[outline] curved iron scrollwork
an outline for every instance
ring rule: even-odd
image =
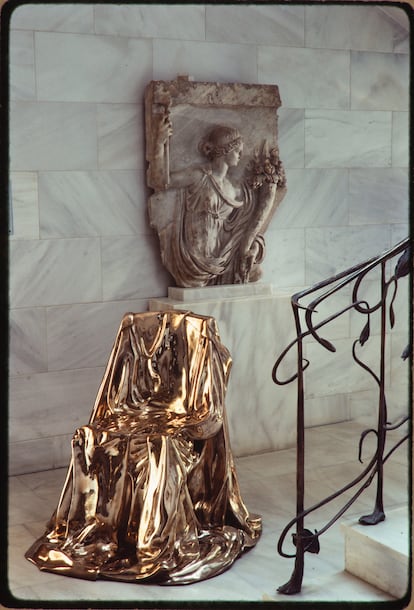
[[[385,519],[383,500],[383,467],[386,460],[409,438],[408,434],[399,439],[392,448],[385,453],[386,432],[400,428],[410,417],[404,417],[397,423],[387,422],[386,382],[385,375],[386,356],[385,349],[387,322],[392,330],[395,323],[394,306],[399,280],[411,273],[411,255],[410,240],[407,238],[385,253],[355,266],[292,296],[291,303],[295,322],[296,338],[287,346],[276,360],[272,373],[273,380],[278,386],[297,381],[297,465],[296,516],[292,518],[281,533],[278,543],[278,552],[282,557],[295,558],[295,565],[290,580],[278,588],[279,593],[294,594],[301,590],[304,570],[304,552],[318,553],[320,549],[320,536],[325,532],[341,517],[376,478],[377,482],[375,504],[372,513],[360,517],[359,522],[364,525],[373,525]],[[364,443],[368,435],[375,435],[376,449],[369,462],[357,477],[327,497],[308,508],[304,509],[305,479],[304,373],[311,363],[304,357],[303,340],[310,336],[327,351],[336,352],[336,346],[320,333],[324,327],[349,311],[354,311],[365,316],[365,322],[359,336],[352,344],[352,356],[355,363],[370,375],[378,389],[378,415],[377,428],[368,428],[361,433],[358,449],[358,458],[361,463]],[[352,495],[324,526],[313,532],[305,526],[305,517],[352,489]],[[380,323],[379,369],[377,373],[365,362],[362,355],[363,347],[371,337],[372,315],[379,311]],[[352,287],[350,302],[321,321],[314,323],[314,316],[321,304],[340,291]],[[380,294],[372,305],[362,295],[362,286],[369,273],[378,268],[380,272]],[[296,346],[297,362],[296,372],[285,380],[278,377],[279,367],[289,351]],[[287,535],[295,525],[297,531],[291,535],[295,549],[295,554],[285,552],[284,545]],[[412,358],[412,348],[409,344],[402,353],[402,359]],[[390,261],[399,256],[392,274],[387,278]],[[303,304],[305,298],[308,304]]]

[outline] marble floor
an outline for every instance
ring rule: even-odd
[[[229,571],[212,579],[192,585],[169,587],[108,582],[90,582],[41,572],[24,558],[24,553],[36,537],[43,533],[44,525],[56,504],[65,474],[63,469],[10,477],[9,509],[9,540],[8,561],[9,589],[20,605],[27,608],[38,606],[44,601],[47,607],[69,603],[87,607],[88,602],[113,607],[120,603],[138,608],[142,606],[161,607],[166,600],[175,608],[196,606],[198,602],[211,602],[214,608],[234,602],[246,602],[249,608],[266,601],[265,607],[280,606],[312,601],[312,609],[317,601],[340,601],[369,602],[370,610],[393,597],[361,581],[344,571],[344,542],[339,521],[320,538],[321,550],[319,555],[307,554],[302,592],[294,597],[277,594],[276,588],[289,579],[293,566],[293,560],[280,557],[277,552],[277,540],[284,526],[295,514],[295,448],[281,451],[236,459],[244,499],[250,511],[262,513],[264,525],[262,537],[256,547],[238,560]],[[309,429],[306,433],[306,506],[312,505],[354,477],[362,468],[357,459],[359,434],[371,422],[353,421]],[[385,464],[385,510],[407,505],[409,472],[408,443],[404,443]],[[375,491],[372,485],[340,520],[354,522],[360,515],[371,511]],[[304,526],[319,530],[342,504],[336,501],[309,516]],[[369,444],[372,435],[368,435],[363,457],[369,458]],[[392,431],[394,439],[402,435],[402,431]],[[286,550],[290,552],[288,539]]]

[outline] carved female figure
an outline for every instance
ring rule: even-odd
[[[272,162],[273,157],[263,149],[261,161],[257,152],[256,161],[248,167],[250,174],[236,186],[229,178],[229,170],[239,164],[243,150],[243,139],[238,129],[229,126],[217,125],[209,129],[197,147],[208,162],[168,173],[166,188],[177,190],[176,211],[172,224],[159,233],[164,264],[174,277],[179,286],[204,286],[208,285],[242,283],[257,281],[261,274],[259,265],[264,255],[264,242],[263,233],[274,210],[278,185],[284,187],[284,170],[277,172]],[[161,165],[165,152],[165,143],[171,134],[171,124],[167,113],[159,123],[158,136],[158,153],[155,157]],[[265,163],[270,164],[273,171],[266,172]],[[260,173],[267,178],[258,182],[257,178]]]

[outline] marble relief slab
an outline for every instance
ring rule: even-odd
[[[177,81],[153,81],[148,85],[146,93],[146,127],[148,171],[148,185],[153,188],[159,188],[158,179],[155,175],[151,153],[156,135],[155,124],[159,115],[168,108],[173,129],[169,146],[170,167],[176,169],[186,167],[189,162],[203,162],[203,157],[198,148],[198,142],[204,134],[205,128],[224,121],[229,121],[243,131],[243,139],[246,149],[252,149],[266,137],[272,139],[272,143],[276,144],[277,130],[275,123],[275,113],[281,105],[278,87],[274,85],[256,85],[237,83],[194,82],[188,77],[178,77]],[[237,169],[237,174],[240,176],[248,160],[243,159]]]
[[[159,238],[162,262],[175,279],[177,287],[196,287],[254,282],[261,277],[260,264],[264,257],[265,249],[264,234],[278,206],[286,193],[286,178],[278,147],[277,110],[281,104],[278,86],[235,83],[196,82],[184,76],[172,81],[151,81],[146,89],[145,97],[147,184],[154,192],[149,201],[149,219]]]

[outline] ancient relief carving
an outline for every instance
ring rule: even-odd
[[[149,202],[150,223],[158,233],[163,263],[174,278],[178,286],[187,287],[254,282],[262,276],[260,266],[265,254],[264,234],[275,211],[286,191],[286,181],[277,143],[277,109],[280,105],[277,86],[206,83],[196,83],[182,77],[171,82],[152,81],[146,89],[146,125],[148,172],[147,177],[148,184],[154,191]]]

